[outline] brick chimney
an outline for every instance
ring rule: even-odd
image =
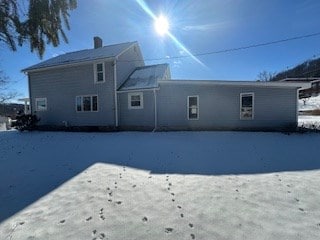
[[[101,48],[102,46],[102,39],[100,37],[96,36],[94,38],[94,49]]]

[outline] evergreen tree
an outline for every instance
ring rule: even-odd
[[[7,45],[14,51],[17,49],[17,45],[22,46],[25,42],[30,42],[30,48],[32,52],[36,51],[39,55],[40,59],[43,56],[46,44],[51,44],[56,47],[60,44],[60,37],[66,42],[69,42],[64,31],[64,27],[70,29],[69,20],[69,11],[75,9],[77,5],[77,0],[28,0],[30,1],[22,0],[0,0],[0,42],[3,42]],[[28,3],[28,8],[27,12],[23,12],[24,3]]]

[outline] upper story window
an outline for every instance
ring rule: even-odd
[[[133,93],[128,93],[128,108],[131,109],[143,109],[143,93],[141,92],[135,92]]]
[[[254,93],[241,93],[240,96],[240,119],[243,120],[252,120],[254,117]]]
[[[96,83],[106,82],[105,81],[105,67],[103,62],[99,63],[95,63],[94,66],[94,79]]]
[[[76,111],[79,112],[94,112],[98,111],[98,96],[94,95],[87,95],[85,96],[77,96],[76,99]]]
[[[37,98],[36,97],[35,102],[36,111],[46,111],[47,109],[47,98]]]
[[[188,120],[198,120],[199,118],[199,96],[188,96]]]

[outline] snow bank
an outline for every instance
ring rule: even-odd
[[[320,197],[320,161],[318,155],[319,134],[297,134],[287,135],[275,133],[214,132],[128,133],[49,133],[43,132],[21,133],[12,131],[0,133],[0,236],[4,239],[317,239],[320,231],[320,210],[318,201]]]

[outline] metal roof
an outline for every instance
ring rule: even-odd
[[[24,72],[46,68],[51,67],[63,66],[65,65],[86,62],[91,61],[108,58],[113,58],[119,55],[124,51],[137,42],[126,42],[128,43],[123,43],[112,45],[105,46],[100,48],[93,49],[89,49],[77,51],[64,54],[58,56],[39,63],[31,66],[22,70]]]
[[[158,81],[162,80],[166,80],[170,77],[168,71],[169,64],[159,64],[157,65],[152,65],[148,66],[138,67],[120,87],[118,91],[125,91],[141,89],[147,89],[156,88],[160,85],[158,85]]]

